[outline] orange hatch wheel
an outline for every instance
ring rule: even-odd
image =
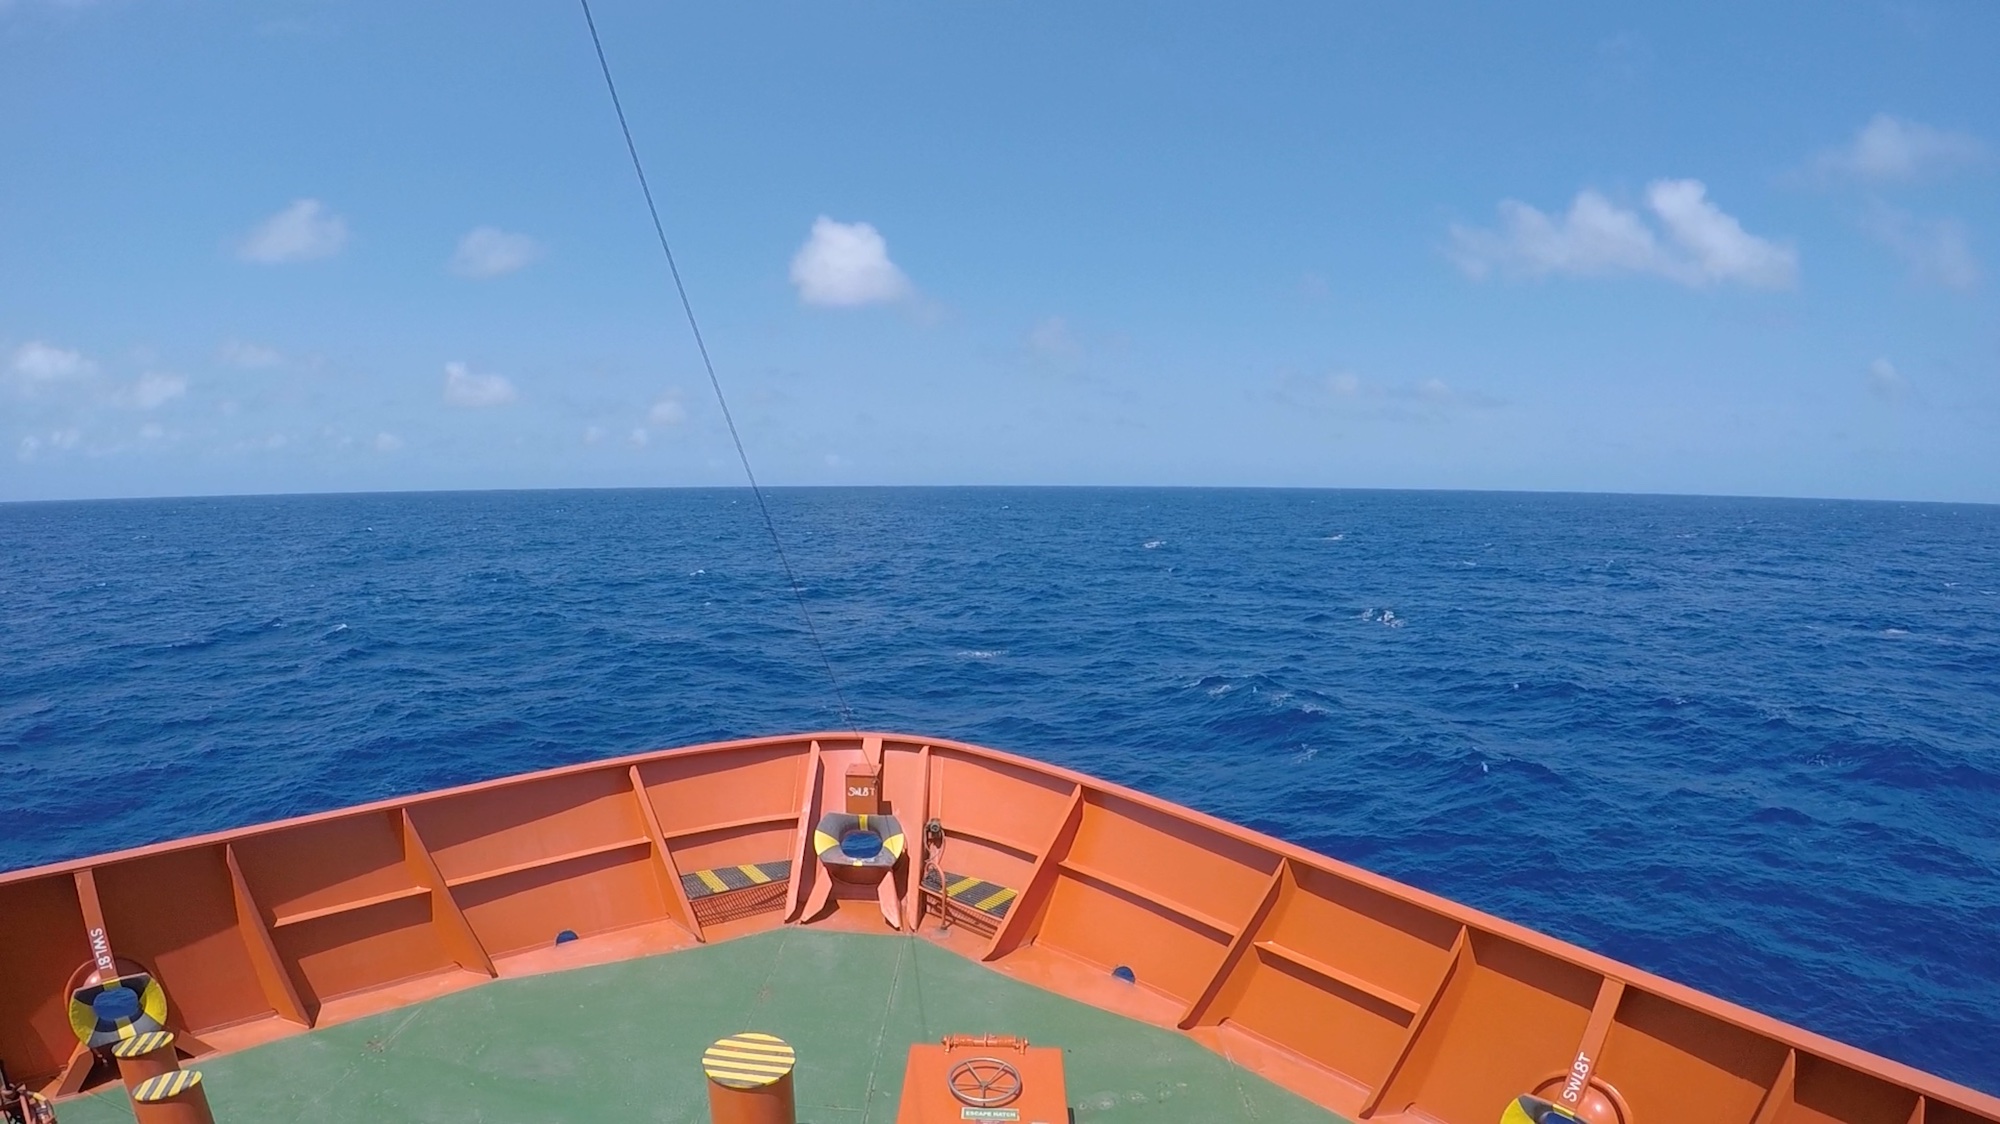
[[[719,1039],[703,1054],[703,1069],[707,1079],[712,1124],[797,1124],[792,1075],[796,1060],[794,1050],[779,1037],[759,1032],[744,1032]]]
[[[1019,1124],[1065,1124],[1069,1119],[1061,1048],[1031,1046],[1025,1038],[993,1035],[951,1035],[937,1043],[911,1046],[896,1124],[962,1124],[967,1121],[1015,1122]]]

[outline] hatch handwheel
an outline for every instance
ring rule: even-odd
[[[1008,1104],[1019,1096],[1024,1086],[1019,1070],[1009,1063],[997,1058],[983,1056],[965,1060],[952,1067],[947,1078],[947,1086],[954,1098],[964,1105],[976,1107],[996,1107]]]

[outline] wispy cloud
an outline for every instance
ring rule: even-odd
[[[232,339],[224,342],[218,350],[218,358],[227,365],[248,369],[258,369],[278,366],[283,362],[284,356],[276,349],[237,339]]]
[[[1063,317],[1050,316],[1037,323],[1029,332],[1026,338],[1027,349],[1032,355],[1046,360],[1069,361],[1079,358],[1083,350],[1082,345]]]
[[[386,453],[394,452],[403,448],[405,443],[403,439],[394,434],[384,431],[377,434],[373,440],[373,447],[377,452]]]
[[[477,408],[503,405],[515,401],[517,393],[511,382],[502,375],[473,372],[466,363],[454,361],[445,364],[444,399],[448,404],[465,407]]]
[[[267,264],[287,263],[325,258],[338,254],[348,239],[348,230],[344,219],[334,214],[319,200],[309,198],[297,200],[256,227],[239,246],[239,255],[243,260]]]
[[[159,372],[146,372],[132,385],[119,388],[112,396],[113,404],[125,408],[147,411],[153,410],[185,394],[189,381],[182,375]]]
[[[1964,290],[1976,286],[1983,275],[1965,227],[1957,221],[1949,218],[1926,220],[1878,201],[1864,220],[1863,227],[1873,237],[1891,250],[1908,265],[1914,280]]]
[[[24,343],[16,349],[9,364],[10,370],[31,388],[38,385],[86,377],[96,372],[96,364],[80,352],[37,340]]]
[[[804,303],[829,307],[851,307],[892,302],[908,297],[914,290],[904,273],[889,258],[884,238],[870,223],[841,223],[823,215],[815,220],[809,237],[792,259],[789,276]]]
[[[28,435],[23,437],[17,446],[17,459],[23,462],[32,462],[46,451],[62,452],[76,448],[81,443],[83,435],[79,428],[70,427],[54,430],[45,435]]]
[[[1979,139],[1967,133],[1945,130],[1879,113],[1862,126],[1846,145],[1820,152],[1811,166],[1823,176],[1856,179],[1876,183],[1905,182],[1934,177],[1983,160],[1987,149]]]
[[[1898,402],[1905,398],[1909,390],[1907,379],[1887,358],[1877,358],[1868,366],[1867,385],[1870,394],[1885,401]]]
[[[1413,382],[1395,382],[1371,378],[1347,369],[1318,374],[1288,373],[1278,380],[1275,398],[1289,407],[1316,409],[1396,420],[1436,420],[1461,411],[1494,409],[1503,403],[1481,393],[1463,391],[1434,376]]]
[[[648,421],[651,425],[665,427],[677,426],[685,420],[687,415],[686,410],[675,393],[670,393],[654,403],[648,413]]]
[[[1499,203],[1501,227],[1497,230],[1452,225],[1452,257],[1468,275],[1480,280],[1496,272],[1521,276],[1606,276],[1624,273],[1655,275],[1692,287],[1729,283],[1771,288],[1789,287],[1797,277],[1797,254],[1792,248],[1753,235],[1707,198],[1705,185],[1694,179],[1656,181],[1648,186],[1645,200],[1654,222],[1590,189],[1578,193],[1567,214],[1553,216],[1515,199]]]
[[[527,235],[509,232],[483,225],[470,231],[461,238],[449,264],[451,271],[459,276],[474,279],[490,279],[518,271],[533,262],[542,253],[539,244]]]

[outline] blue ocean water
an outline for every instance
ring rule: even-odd
[[[1240,490],[893,489],[775,491],[770,502],[859,723],[962,738],[1068,765],[1246,823],[1980,1089],[2000,1083],[2000,507],[1661,497]],[[720,490],[365,495],[1,505],[0,516],[0,867],[11,868],[643,748],[842,724],[747,492]]]

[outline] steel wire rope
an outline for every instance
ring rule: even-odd
[[[748,456],[708,350],[662,222],[615,83],[589,1],[579,0],[614,110],[660,246],[665,257],[682,308],[707,375],[766,528],[812,642],[825,671],[846,730],[859,732],[831,661],[822,642]]]

